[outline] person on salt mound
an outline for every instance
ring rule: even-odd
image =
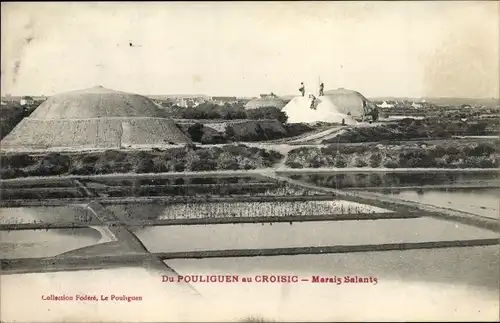
[[[319,96],[323,96],[324,94],[324,83],[321,83],[319,89]]]
[[[301,82],[301,87],[299,89],[300,94],[301,92],[302,97],[306,96],[305,95],[305,87],[303,82]]]
[[[316,102],[316,97],[311,93],[309,93],[310,105],[310,109],[312,109],[316,110],[317,107]]]

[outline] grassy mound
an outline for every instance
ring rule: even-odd
[[[1,169],[1,178],[8,178],[36,176],[69,175],[85,175],[119,173],[126,173],[130,172],[138,173],[228,170],[253,169],[270,167],[284,157],[277,152],[240,145],[228,145],[228,146],[204,148],[178,148],[159,151],[128,151],[108,150],[104,152],[93,152],[74,154],[54,153],[32,156],[25,154],[6,154],[0,156]]]
[[[287,167],[296,168],[312,167],[310,168],[333,167],[341,168],[352,167],[395,168],[489,168],[500,167],[500,148],[498,140],[484,143],[453,143],[429,146],[416,144],[406,144],[394,146],[371,145],[353,146],[332,145],[322,148],[298,148],[290,152],[286,163]]]

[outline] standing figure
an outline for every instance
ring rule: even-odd
[[[301,82],[301,88],[300,86],[299,90],[301,93],[302,97],[306,96],[305,95],[305,87],[303,82]]]
[[[324,94],[324,83],[321,83],[319,89],[319,96],[323,96]]]
[[[315,96],[311,93],[309,95],[309,99],[311,100],[310,107],[310,109],[312,109],[316,110],[316,100]]]

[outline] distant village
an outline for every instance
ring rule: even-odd
[[[156,95],[151,95],[150,98],[157,103],[161,104],[163,106],[175,106],[187,108],[190,107],[196,107],[204,103],[210,103],[222,106],[228,104],[232,105],[235,104],[244,104],[255,98],[249,97],[223,96],[215,96],[199,95],[195,96],[191,95],[168,96]],[[47,96],[13,96],[7,95],[2,98],[1,105],[13,104],[17,104],[21,106],[27,106],[41,103],[47,99]],[[267,93],[260,96],[263,97],[268,97]]]
[[[258,99],[275,99],[280,98],[272,92],[268,94],[260,94],[259,98],[255,97],[247,97],[225,96],[209,96],[205,95],[191,96],[148,96],[154,101],[159,104],[166,107],[171,106],[176,106],[186,108],[193,108],[198,106],[202,104],[209,103],[220,106],[229,105],[244,105],[253,100]],[[286,101],[290,100],[285,98],[281,98],[282,100]]]
[[[446,111],[447,114],[453,114],[467,111],[469,113],[476,111],[484,118],[489,118],[492,114],[496,115],[498,112],[498,107],[486,106],[479,104],[459,104],[455,105],[430,103],[424,99],[403,99],[385,100],[375,99],[370,101],[377,107],[382,118],[403,116],[422,117],[439,114]],[[170,107],[189,108],[195,108],[201,105],[210,104],[220,106],[242,106],[249,107],[254,105],[259,106],[274,106],[281,109],[294,97],[293,95],[281,96],[275,94],[271,93],[261,94],[257,97],[217,96],[201,95],[149,95],[148,97],[160,106],[166,108]],[[48,98],[47,96],[15,96],[7,95],[1,98],[1,106],[18,106],[23,107],[36,106],[40,104]],[[445,111],[442,107],[446,107]]]

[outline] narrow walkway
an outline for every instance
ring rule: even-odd
[[[157,179],[207,177],[217,178],[228,177],[247,177],[258,176],[264,173],[276,173],[279,175],[315,175],[324,174],[373,173],[386,173],[390,174],[399,173],[406,173],[410,174],[415,173],[497,173],[500,169],[496,168],[372,168],[368,167],[356,168],[339,168],[329,167],[327,168],[301,168],[299,169],[287,168],[282,169],[266,168],[244,170],[199,171],[152,173],[116,173],[92,175],[70,175],[22,177],[0,180],[0,184],[36,184],[60,182],[67,180],[103,180],[107,179],[120,180],[134,180]]]
[[[71,255],[92,255],[106,257],[110,257],[124,255],[141,255],[145,256],[150,255],[150,257],[145,257],[142,264],[151,270],[152,269],[159,271],[164,274],[179,275],[175,270],[166,264],[163,260],[158,257],[152,256],[150,252],[136,235],[130,231],[126,223],[127,219],[126,214],[116,214],[110,211],[97,202],[94,201],[88,204],[88,208],[92,211],[96,218],[103,222],[104,230],[112,235],[116,240],[114,244],[102,244],[83,248],[70,252]],[[75,179],[75,183],[86,193],[87,197],[96,197],[98,195],[81,182]],[[187,283],[181,283],[199,296],[198,291],[191,285]],[[59,256],[59,258],[70,255],[67,253]]]

